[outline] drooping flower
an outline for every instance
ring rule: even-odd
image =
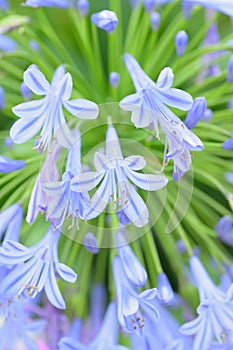
[[[54,7],[67,8],[74,4],[74,0],[26,0],[25,6],[36,7],[42,7],[40,6],[49,7]]]
[[[158,12],[153,11],[150,15],[150,23],[152,30],[157,30],[159,26],[161,18],[160,13]]]
[[[166,186],[167,180],[164,176],[149,174],[135,172],[144,168],[146,164],[145,159],[140,156],[132,156],[123,158],[117,133],[113,126],[109,125],[107,130],[106,139],[106,154],[102,154],[98,152],[95,154],[94,161],[96,172],[89,172],[81,173],[74,177],[71,182],[71,189],[76,192],[92,190],[97,184],[101,183],[91,200],[91,204],[89,208],[85,209],[83,215],[85,219],[91,219],[97,217],[105,209],[109,202],[113,200],[115,208],[119,206],[117,214],[120,222],[133,222],[136,226],[141,227],[145,225],[149,219],[149,212],[144,202],[135,189],[129,180],[138,187],[145,190],[154,191],[158,190]]]
[[[192,256],[190,259],[190,265],[193,276],[199,292],[200,300],[200,304],[197,310],[198,316],[197,318],[183,325],[180,330],[183,333],[187,335],[194,336],[193,350],[209,349],[214,341],[220,345],[224,345],[224,343],[231,334],[233,327],[233,283],[226,292],[219,289],[212,281],[198,257]]]
[[[117,309],[118,319],[124,331],[128,333],[134,333],[138,335],[145,334],[145,335],[153,333],[153,330],[155,323],[158,319],[159,315],[157,310],[153,302],[156,297],[157,293],[156,288],[146,290],[140,293],[133,287],[125,274],[121,258],[117,256],[113,260],[113,274],[116,287],[117,305]]]
[[[174,293],[172,289],[171,285],[166,274],[163,272],[162,272],[158,274],[158,281],[157,290],[158,290],[157,294],[157,298],[161,304],[170,304],[174,298]]]
[[[49,152],[47,153],[45,161],[42,166],[39,174],[36,180],[33,188],[28,206],[28,209],[27,213],[26,220],[29,224],[32,224],[36,218],[39,212],[46,213],[48,205],[50,199],[43,188],[43,184],[48,182],[59,181],[59,172],[57,168],[56,163],[58,157],[61,151],[61,147],[57,141],[58,140],[53,140]]]
[[[0,50],[8,52],[11,52],[16,50],[18,46],[17,46],[16,42],[12,39],[2,34],[0,34]]]
[[[11,269],[1,282],[0,292],[6,296],[13,297],[20,295],[27,298],[35,298],[37,294],[44,289],[47,296],[52,305],[63,310],[65,307],[65,303],[58,287],[56,279],[57,274],[61,278],[72,283],[76,280],[77,276],[72,269],[64,264],[59,262],[58,255],[58,244],[60,236],[59,232],[50,227],[44,237],[36,244],[28,248],[21,244],[12,240],[4,241],[3,245],[0,249],[0,265],[12,265]]]
[[[7,173],[19,170],[25,167],[26,165],[25,161],[21,160],[17,160],[11,159],[7,157],[3,156],[0,156],[0,173]]]
[[[91,19],[92,22],[98,27],[108,32],[113,32],[115,29],[118,23],[118,19],[116,13],[112,11],[107,10],[103,10],[103,11],[96,13],[92,14]]]
[[[203,145],[200,139],[189,130],[186,127],[181,121],[166,105],[184,110],[189,110],[192,106],[192,97],[187,93],[181,90],[177,89],[171,87],[173,83],[174,77],[172,70],[168,68],[163,69],[160,74],[155,84],[144,72],[136,60],[129,54],[125,54],[125,63],[135,86],[137,93],[124,98],[120,103],[120,107],[125,110],[132,112],[131,120],[136,127],[147,127],[152,123],[157,131],[158,135],[158,123],[166,136],[166,141],[169,151],[165,158],[174,160],[174,173],[181,174],[177,177],[179,178],[190,169],[191,163],[191,157],[189,151],[203,150]]]
[[[56,134],[60,144],[66,148],[70,145],[71,134],[65,120],[62,107],[69,111],[73,115],[82,119],[95,119],[98,115],[98,106],[94,103],[88,100],[80,99],[70,100],[72,92],[72,78],[70,74],[66,73],[63,66],[57,68],[53,76],[51,84],[46,80],[44,75],[37,66],[33,65],[24,72],[24,82],[32,92],[40,96],[45,96],[44,98],[23,103],[18,105],[13,108],[13,112],[20,118],[12,127],[10,131],[10,135],[15,143],[23,143],[29,140],[42,129],[37,148],[44,150],[50,146],[53,134]]]
[[[112,302],[109,305],[107,310],[100,330],[98,334],[93,341],[86,345],[75,339],[76,338],[66,337],[61,340],[59,344],[59,350],[104,350],[102,349],[109,350],[127,350],[127,348],[121,345],[117,345],[118,333],[117,321],[116,312],[116,304]]]
[[[84,211],[90,206],[90,199],[89,195],[87,191],[83,191],[79,189],[79,191],[74,191],[72,184],[72,179],[80,175],[77,174],[83,174],[84,178],[86,173],[82,173],[81,154],[81,135],[79,130],[74,130],[72,134],[74,142],[70,147],[68,151],[68,155],[66,165],[66,170],[62,177],[62,181],[46,182],[43,183],[42,186],[46,194],[50,198],[47,205],[47,216],[54,224],[57,228],[61,227],[63,223],[66,218],[72,217],[72,222],[71,226],[73,226],[76,218],[77,220],[77,228],[78,226],[78,218],[85,219]]]
[[[188,43],[188,33],[187,35],[186,31],[182,30],[177,33],[175,37],[175,41],[176,51],[178,56],[183,56],[186,50]]]

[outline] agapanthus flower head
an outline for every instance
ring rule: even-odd
[[[190,265],[194,280],[199,292],[200,300],[200,304],[197,310],[198,316],[197,318],[183,325],[180,330],[183,333],[190,336],[194,336],[193,350],[208,349],[214,341],[223,346],[225,341],[227,341],[228,335],[231,335],[233,324],[233,283],[226,292],[219,289],[212,281],[198,257],[192,256],[190,259]]]
[[[85,211],[90,205],[90,198],[88,192],[80,190],[74,192],[72,185],[72,180],[80,174],[85,177],[86,172],[82,173],[81,154],[81,135],[79,130],[75,130],[72,132],[73,140],[74,140],[68,150],[68,154],[66,164],[66,170],[62,177],[62,181],[55,181],[51,182],[44,181],[42,185],[44,191],[49,198],[47,208],[47,216],[56,227],[56,228],[60,228],[66,218],[72,217],[72,222],[71,226],[72,228],[76,219],[77,227],[79,227],[78,222],[78,218],[85,219]]]
[[[116,304],[112,302],[109,305],[107,310],[100,330],[98,334],[93,341],[86,345],[80,342],[74,338],[66,337],[61,340],[59,344],[59,350],[104,350],[102,349],[111,350],[127,350],[127,348],[123,346],[117,345],[118,336],[118,332],[116,312]]]
[[[71,190],[78,192],[89,191],[96,187],[100,183],[100,185],[91,199],[90,207],[84,210],[83,215],[84,219],[91,219],[96,217],[101,214],[109,203],[113,201],[115,209],[117,209],[118,217],[121,223],[126,223],[133,222],[136,226],[141,227],[145,225],[149,219],[149,212],[144,202],[137,192],[135,188],[130,182],[142,189],[149,191],[156,191],[166,186],[168,180],[164,176],[160,175],[138,173],[137,171],[141,170],[145,167],[146,163],[144,158],[138,155],[125,158],[123,157],[118,137],[116,130],[110,122],[107,130],[106,137],[106,153],[104,154],[98,152],[95,154],[94,161],[96,172],[89,172],[81,173],[74,177],[71,182]]]
[[[103,10],[100,12],[92,14],[91,19],[92,22],[98,27],[110,33],[114,31],[118,23],[118,19],[116,13],[112,11],[107,10]]]
[[[183,56],[185,53],[188,43],[188,34],[183,30],[182,30],[178,32],[175,37],[175,41],[176,51],[178,56]]]
[[[3,156],[0,156],[0,173],[8,173],[19,170],[25,167],[26,165],[25,161],[21,160],[17,160],[11,159],[7,157]]]
[[[3,246],[0,249],[0,263],[2,266],[7,265],[11,266],[11,269],[1,282],[1,292],[7,296],[14,297],[21,295],[26,298],[34,298],[44,289],[47,296],[52,305],[63,310],[65,307],[65,303],[58,287],[56,279],[57,274],[61,278],[72,283],[76,280],[77,276],[73,270],[64,264],[59,262],[58,255],[58,244],[60,236],[59,232],[50,227],[44,237],[37,243],[35,245],[28,248],[18,242],[10,240],[4,242]]]
[[[63,107],[73,115],[82,119],[95,119],[98,115],[98,106],[94,103],[90,101],[82,99],[70,100],[72,92],[72,78],[70,74],[65,72],[64,66],[59,66],[54,73],[51,84],[47,80],[44,75],[37,66],[32,65],[24,72],[24,82],[31,91],[37,95],[46,97],[40,99],[22,103],[14,107],[13,111],[20,119],[12,127],[10,131],[10,135],[15,143],[24,143],[30,139],[42,129],[37,147],[43,150],[50,146],[53,135],[55,133],[59,141],[64,147],[68,147],[72,138],[71,133],[66,123],[62,107]]]

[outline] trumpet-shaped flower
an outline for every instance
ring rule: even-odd
[[[115,257],[113,261],[113,274],[116,287],[118,320],[123,328],[127,333],[134,333],[139,335],[144,334],[153,334],[153,330],[155,323],[159,316],[158,312],[156,308],[153,303],[156,297],[157,293],[156,288],[143,291],[139,294],[131,285],[130,282],[125,274],[122,262],[120,257]]]
[[[211,348],[211,343],[215,340],[220,345],[224,345],[224,343],[232,333],[233,325],[233,283],[229,288],[226,293],[221,290],[213,283],[199,259],[199,258],[193,255],[190,259],[190,266],[199,292],[200,300],[200,304],[197,310],[198,316],[196,319],[183,325],[180,330],[183,334],[194,336],[193,350],[203,350]]]
[[[158,125],[159,123],[166,136],[166,141],[169,151],[166,157],[168,159],[173,158],[175,173],[184,173],[189,170],[191,163],[191,157],[189,151],[202,150],[203,145],[200,139],[189,130],[186,127],[181,121],[166,105],[184,110],[189,110],[192,106],[192,96],[181,90],[172,88],[174,76],[172,70],[168,68],[163,69],[160,74],[156,84],[147,76],[134,58],[130,54],[125,54],[125,63],[135,86],[137,93],[124,98],[120,103],[121,108],[125,110],[132,111],[132,121],[136,127],[147,127],[150,123],[154,124],[158,135]]]
[[[113,126],[109,124],[106,137],[106,155],[98,152],[95,154],[94,161],[96,172],[89,172],[81,173],[74,177],[71,182],[71,189],[76,192],[92,190],[97,184],[101,183],[91,200],[90,208],[85,209],[83,214],[85,219],[91,219],[97,217],[106,207],[109,202],[113,199],[115,207],[118,203],[119,208],[118,213],[118,217],[120,221],[128,222],[129,221],[133,222],[136,226],[141,227],[145,225],[149,219],[149,215],[148,210],[144,202],[135,189],[129,180],[136,186],[145,190],[154,191],[160,189],[167,185],[167,180],[164,176],[139,173],[135,170],[140,170],[144,168],[146,164],[145,159],[140,156],[132,156],[123,158],[117,133]]]
[[[86,345],[82,343],[74,338],[68,337],[62,339],[59,344],[59,350],[104,350],[102,349],[109,350],[127,350],[127,348],[123,346],[117,345],[118,332],[116,312],[116,304],[112,302],[108,307],[100,331],[93,341]]]
[[[70,147],[68,151],[68,156],[66,166],[66,170],[62,177],[62,181],[58,182],[49,182],[43,184],[43,188],[49,198],[50,196],[47,207],[47,215],[50,220],[54,223],[57,228],[61,227],[66,217],[67,218],[72,217],[72,226],[73,226],[75,218],[84,218],[84,212],[90,205],[90,199],[89,195],[87,191],[74,191],[71,185],[73,179],[76,175],[81,173],[82,169],[81,158],[81,136],[79,130],[75,130],[75,141]],[[77,222],[77,228],[78,226],[78,220]]]
[[[60,233],[51,227],[40,241],[35,245],[28,248],[17,242],[9,240],[4,243],[0,250],[0,265],[11,265],[12,268],[2,281],[1,284],[0,292],[5,295],[11,297],[22,295],[29,298],[35,298],[36,295],[44,289],[49,300],[55,307],[63,309],[65,308],[65,303],[58,287],[56,280],[56,275],[58,275],[65,280],[72,283],[76,280],[77,276],[71,268],[59,262],[57,250]]]
[[[22,169],[23,168],[24,168],[26,164],[25,161],[21,160],[17,160],[11,159],[7,157],[3,156],[0,156],[0,173],[7,173]]]
[[[32,65],[24,72],[24,82],[33,93],[40,96],[45,96],[44,98],[23,103],[18,105],[13,108],[13,112],[20,118],[12,127],[9,134],[15,143],[24,143],[30,139],[41,130],[37,148],[43,150],[47,148],[50,144],[53,134],[56,134],[60,144],[65,147],[70,146],[71,133],[66,123],[62,106],[73,115],[82,119],[95,119],[98,115],[98,106],[94,103],[90,101],[82,99],[70,100],[72,92],[72,78],[70,74],[66,73],[63,66],[57,68],[53,76],[51,85],[37,66]]]

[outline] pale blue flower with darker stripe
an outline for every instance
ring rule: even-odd
[[[156,191],[166,186],[168,181],[163,175],[145,174],[136,171],[141,170],[145,167],[146,163],[145,159],[139,155],[131,156],[124,158],[123,157],[116,129],[110,124],[107,129],[106,140],[106,155],[98,152],[95,154],[94,161],[96,172],[89,172],[81,173],[74,177],[71,182],[71,190],[78,192],[91,191],[96,185],[101,184],[92,197],[90,207],[84,210],[84,219],[90,219],[95,218],[103,212],[109,203],[113,203],[114,207],[117,211],[120,222],[133,222],[136,226],[141,227],[147,224],[149,219],[149,213],[146,205],[131,183],[140,188],[149,191]]]
[[[63,112],[63,107],[74,116],[83,119],[95,119],[98,115],[98,106],[93,102],[83,99],[70,100],[72,92],[72,78],[70,74],[66,73],[63,66],[59,66],[54,73],[51,84],[47,80],[44,75],[37,66],[32,65],[24,72],[24,82],[31,91],[37,95],[46,97],[40,99],[22,103],[14,107],[13,111],[20,119],[12,127],[10,131],[10,135],[13,141],[20,144],[29,140],[41,130],[38,143],[37,148],[43,150],[50,146],[53,135],[55,134],[59,142],[64,148],[70,146],[71,133],[67,125]]]
[[[56,279],[57,274],[61,278],[72,283],[76,280],[77,276],[73,270],[64,264],[59,262],[58,253],[58,244],[60,236],[60,233],[51,227],[40,241],[29,248],[15,241],[10,240],[4,241],[3,247],[0,247],[0,266],[9,265],[11,268],[1,282],[0,293],[11,298],[21,295],[25,298],[33,298],[44,289],[47,296],[52,305],[63,310],[65,307],[65,303],[58,286]]]

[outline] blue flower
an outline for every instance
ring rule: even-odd
[[[233,222],[230,216],[225,216],[221,218],[215,228],[215,230],[220,240],[226,244],[227,244],[233,247]]]
[[[6,311],[2,320],[0,328],[0,350],[4,350],[8,349],[12,350],[15,349],[19,349],[19,343],[23,343],[26,348],[32,350],[38,350],[38,346],[32,337],[39,334],[44,330],[45,326],[45,320],[36,320],[29,318],[25,309],[25,303],[20,300],[14,300],[4,299],[0,300],[1,304],[1,309]]]
[[[225,150],[233,150],[233,136],[232,136],[222,144],[222,148]]]
[[[25,100],[30,100],[32,96],[32,92],[23,81],[22,84],[20,86],[20,90],[21,94]]]
[[[97,254],[99,251],[98,243],[96,237],[93,233],[89,232],[83,237],[82,243],[88,251],[89,251],[93,254]]]
[[[90,6],[89,0],[78,0],[77,3],[77,7],[81,15],[82,16],[84,17],[88,15],[89,10]]]
[[[233,82],[233,55],[232,55],[229,60],[228,63],[228,68],[227,81],[231,83]]]
[[[26,165],[25,161],[21,160],[14,160],[4,156],[0,156],[0,173],[7,173],[22,169],[22,167],[23,169]]]
[[[108,32],[113,32],[115,29],[118,23],[118,19],[115,12],[107,10],[103,10],[103,11],[96,13],[94,13],[91,17],[91,21],[98,27]]]
[[[160,14],[159,12],[155,12],[155,11],[151,13],[150,16],[150,23],[152,30],[157,30],[159,26],[161,18]]]
[[[9,272],[1,282],[0,292],[6,296],[13,297],[21,295],[27,298],[35,298],[37,294],[44,289],[47,296],[52,305],[63,310],[65,307],[65,303],[58,287],[56,279],[56,275],[58,275],[65,280],[72,283],[76,280],[77,276],[71,268],[59,262],[58,257],[58,245],[60,234],[51,227],[40,241],[35,245],[28,248],[17,242],[11,240],[5,241],[3,245],[0,249],[0,264],[13,266]]]
[[[211,348],[211,344],[215,339],[217,343],[224,345],[224,343],[231,334],[233,327],[233,283],[226,293],[221,290],[213,283],[199,259],[199,258],[193,255],[190,259],[190,265],[195,282],[198,288],[200,299],[200,304],[197,310],[198,316],[196,319],[183,325],[180,330],[183,334],[194,336],[193,350],[207,349]]]
[[[5,210],[0,213],[0,240],[2,240],[4,234],[4,241],[9,240],[11,240],[18,241],[20,233],[23,217],[23,210],[19,203],[15,203]]]
[[[115,72],[111,72],[109,76],[109,81],[111,85],[113,88],[117,88],[119,84],[120,78],[120,77],[119,73]]]
[[[109,305],[100,330],[98,334],[95,339],[86,345],[82,343],[74,338],[68,337],[62,339],[59,344],[59,350],[117,350],[127,350],[127,348],[123,346],[117,345],[118,332],[116,312],[116,304],[112,302]]]
[[[94,103],[90,101],[82,99],[70,100],[72,89],[72,78],[70,74],[66,73],[63,66],[57,67],[50,85],[43,74],[36,65],[32,65],[24,72],[24,82],[31,91],[40,96],[45,96],[44,98],[37,100],[22,103],[13,108],[13,112],[20,118],[12,127],[10,131],[10,135],[15,143],[23,143],[27,141],[42,129],[37,148],[44,150],[49,146],[54,132],[55,133],[61,145],[65,147],[69,147],[71,136],[71,134],[64,117],[62,106],[63,106],[73,115],[82,119],[95,119],[98,115],[98,106]]]
[[[118,320],[122,327],[125,332],[130,333],[135,333],[139,335],[143,334],[147,335],[153,334],[154,323],[158,320],[159,316],[158,312],[153,302],[156,297],[157,293],[156,288],[150,289],[144,291],[139,294],[135,288],[133,288],[124,271],[123,264],[119,256],[113,259],[113,274],[116,287],[117,305]]]
[[[113,126],[109,125],[107,130],[106,139],[106,155],[98,152],[95,154],[94,161],[96,172],[89,172],[81,173],[74,177],[71,182],[71,189],[76,192],[89,191],[94,188],[97,184],[101,183],[91,200],[91,206],[84,211],[83,215],[85,219],[91,219],[97,217],[106,207],[109,202],[113,200],[115,209],[119,206],[118,215],[120,222],[133,222],[136,226],[141,227],[145,225],[149,219],[149,215],[148,210],[144,202],[130,182],[129,179],[136,186],[145,190],[154,191],[160,189],[167,185],[167,180],[164,176],[149,174],[135,172],[144,168],[146,164],[145,158],[138,156],[132,156],[123,158],[117,133]]]
[[[185,120],[184,123],[188,129],[191,129],[195,127],[199,121],[204,115],[206,111],[207,107],[207,102],[205,98],[206,97],[199,97],[194,100],[192,107],[188,112]]]
[[[161,304],[170,304],[173,299],[174,299],[174,293],[172,289],[171,285],[166,274],[164,272],[160,272],[162,273],[159,273],[157,278],[158,280],[157,290],[158,290],[157,294],[157,298]]]
[[[42,184],[43,189],[46,193],[46,194],[50,199],[47,206],[47,214],[48,218],[52,221],[57,228],[61,227],[63,223],[66,218],[72,217],[72,222],[71,227],[73,227],[75,218],[79,218],[84,219],[85,215],[84,212],[90,205],[90,199],[89,195],[87,191],[74,191],[73,187],[71,186],[73,177],[78,176],[78,174],[82,174],[81,153],[81,135],[79,130],[74,130],[74,143],[70,147],[68,152],[68,156],[66,164],[66,170],[62,177],[62,181],[56,182],[46,182]],[[86,173],[83,173],[84,178]],[[78,226],[78,220],[77,222],[77,228]]]
[[[46,7],[54,7],[67,8],[71,6],[74,2],[74,0],[26,0],[25,6],[38,7],[42,6]]]
[[[62,149],[57,140],[53,140],[51,146],[50,151],[47,153],[45,161],[42,166],[39,174],[35,182],[31,195],[29,203],[27,212],[26,221],[30,224],[32,224],[40,211],[42,214],[46,213],[49,201],[49,196],[47,196],[45,191],[42,185],[45,183],[59,180],[59,172],[57,168],[56,163],[58,157]]]

